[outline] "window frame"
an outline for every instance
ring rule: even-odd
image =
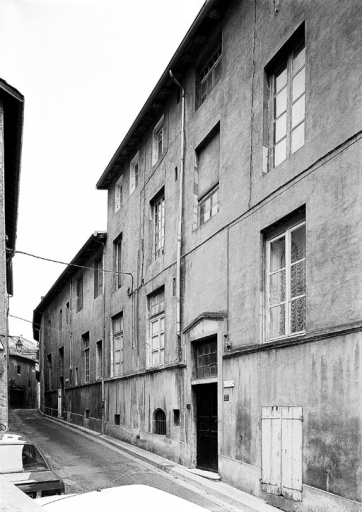
[[[223,45],[221,35],[217,43],[213,47],[213,51],[208,53],[206,58],[203,59],[196,73],[196,102],[195,109],[198,110],[210,95],[211,93],[222,78]],[[206,90],[203,94],[203,87],[206,83]],[[208,81],[211,77],[210,85],[208,87]]]
[[[140,160],[139,151],[138,151],[130,163],[130,195],[133,193],[138,186],[139,182],[139,162]]]
[[[153,130],[152,137],[152,166],[156,165],[162,157],[165,152],[166,145],[165,142],[165,119],[163,114],[162,116],[155,126]],[[160,145],[160,133],[161,135],[161,148]]]
[[[84,364],[84,371],[85,383],[91,382],[90,381],[90,339],[89,332],[88,332],[82,335],[83,354]]]
[[[219,183],[215,184],[210,190],[199,199],[198,200],[198,208],[199,226],[203,225],[207,222],[219,212]],[[209,217],[205,221],[205,213],[207,212],[202,213],[202,208],[206,203],[210,198],[210,209],[206,211],[210,213]],[[213,204],[213,199],[216,194],[216,202],[217,203]],[[216,206],[216,211],[213,210]]]
[[[306,107],[305,103],[306,93],[306,51],[304,23],[294,34],[266,67],[266,89],[265,94],[267,99],[264,103],[264,152],[263,171],[267,172],[277,167],[304,146],[306,131]],[[304,79],[301,92],[293,99],[293,80],[304,71]],[[293,135],[303,125],[302,141],[293,149]],[[304,52],[302,63],[297,69],[293,71],[293,61]],[[285,141],[285,154],[276,159],[276,146],[282,148],[281,144]],[[285,71],[285,81],[276,90],[276,78],[282,76]],[[276,106],[277,96],[279,100],[279,113]],[[281,134],[277,138],[277,130],[282,130]],[[299,119],[293,126],[293,119],[298,119],[300,115]],[[276,128],[278,120],[280,128]],[[282,119],[285,115],[285,125]]]
[[[148,296],[148,346],[147,355],[148,367],[156,367],[164,364],[165,360],[165,291],[163,286],[160,289]],[[157,323],[157,327],[155,330],[154,327]]]
[[[113,376],[122,375],[124,371],[124,319],[123,312],[122,312],[112,317],[112,368]],[[120,329],[116,330],[115,327],[118,320],[120,323]],[[119,339],[119,349],[116,350],[116,339]],[[119,361],[117,361],[117,353],[119,353]]]
[[[76,296],[77,312],[80,312],[83,308],[83,275],[81,275],[78,279],[77,277],[76,286]]]
[[[164,254],[165,248],[165,194],[163,189],[152,201],[152,210],[153,232],[153,255],[155,259]]]
[[[269,342],[288,337],[300,335],[306,333],[306,272],[307,256],[306,223],[305,219],[286,225],[283,229],[266,239],[265,254],[266,261],[265,264],[265,286],[266,318],[265,342]],[[285,300],[271,306],[270,303],[270,280],[271,276],[281,272],[285,269]],[[294,262],[291,261],[291,236],[293,232],[305,226],[305,238],[304,257]],[[304,260],[304,293],[293,297],[291,295],[291,267],[300,263]],[[295,301],[304,297],[305,304],[304,309],[304,329],[292,333],[291,318],[291,304]],[[270,336],[271,311],[274,307],[278,307],[284,304],[285,309],[284,333],[278,336]],[[283,238],[285,239],[285,260],[284,267],[275,270],[271,270],[271,244]]]
[[[121,233],[113,242],[114,250],[114,273],[115,271],[114,278],[114,285],[115,291],[122,287],[122,257],[123,241],[123,237]]]
[[[123,173],[118,179],[115,184],[115,202],[114,207],[115,213],[119,211],[123,203]]]
[[[103,294],[103,255],[101,255],[94,259],[94,298],[96,298],[101,295]]]

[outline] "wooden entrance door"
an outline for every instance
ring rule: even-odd
[[[218,445],[217,438],[218,434],[217,423],[217,383],[213,384],[197,385],[197,467],[201,469],[218,472]]]

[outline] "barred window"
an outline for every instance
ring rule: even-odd
[[[215,340],[204,343],[198,343],[196,350],[197,360],[196,364],[197,374],[197,378],[209,378],[217,376],[217,344],[216,340]]]
[[[161,409],[157,409],[154,411],[153,418],[153,433],[157,435],[166,435],[166,417],[165,412]]]

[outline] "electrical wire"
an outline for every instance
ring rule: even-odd
[[[71,266],[79,268],[84,269],[94,270],[94,267],[90,267],[76,264],[72,263],[68,263],[57,260],[52,259],[36,255],[22,251],[17,251],[19,250],[14,251],[10,249],[6,249],[7,252],[12,254],[13,255],[18,254],[22,254],[28,256],[45,261],[49,261],[49,262],[61,264],[67,266]],[[115,274],[130,275],[133,279],[133,274],[129,272],[124,272],[112,270],[103,269],[104,272],[109,273]]]
[[[41,325],[29,320],[13,315],[9,314],[8,316],[16,319],[21,320],[28,323],[31,323],[35,328],[40,329],[41,327]],[[71,333],[71,331],[56,329],[57,328],[47,326],[46,329],[51,330],[57,332],[69,334]]]

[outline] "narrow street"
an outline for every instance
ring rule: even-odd
[[[143,484],[155,487],[181,497],[215,512],[236,510],[228,504],[216,503],[216,499],[211,500],[205,493],[183,482],[177,481],[162,471],[129,456],[121,454],[119,450],[110,446],[105,446],[81,434],[68,429],[62,425],[52,422],[41,416],[37,410],[18,409],[9,411],[11,432],[21,433],[31,439],[42,451],[58,475],[62,477],[66,487],[66,493],[79,493],[104,488],[133,484]]]

